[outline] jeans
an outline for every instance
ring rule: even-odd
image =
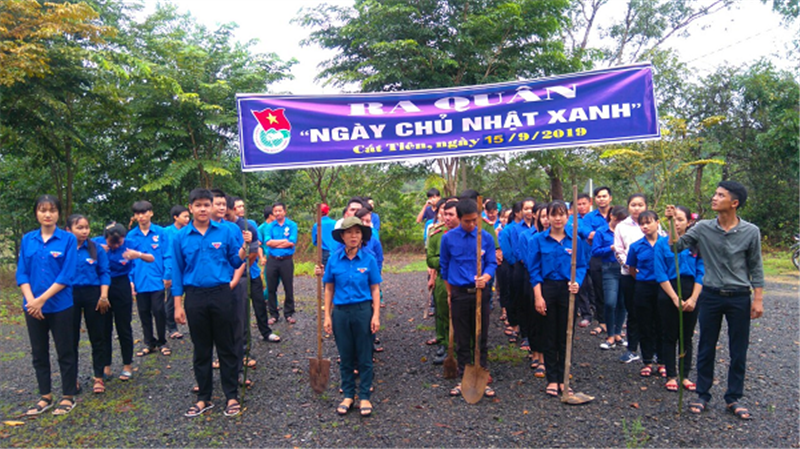
[[[625,303],[620,290],[620,279],[621,275],[619,263],[615,262],[607,262],[602,264],[602,281],[604,305],[604,313],[608,336],[621,336],[622,328],[626,318],[626,314]]]
[[[749,344],[751,295],[730,297],[724,297],[704,289],[698,299],[698,321],[700,329],[700,336],[698,345],[697,368],[697,391],[699,398],[709,402],[711,398],[710,390],[713,384],[714,370],[716,359],[716,347],[723,317],[726,319],[728,325],[730,362],[728,373],[728,386],[724,398],[727,405],[736,402],[743,396],[746,367],[746,356]]]

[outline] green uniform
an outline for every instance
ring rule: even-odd
[[[437,274],[433,290],[435,307],[435,327],[437,344],[442,345],[447,345],[449,341],[449,308],[447,300],[447,291],[444,281],[441,276],[440,267],[440,248],[442,236],[448,230],[443,224],[433,226],[429,232],[426,253],[426,260],[428,267],[436,270]]]
[[[480,218],[480,221],[482,229],[488,232],[492,235],[494,240],[495,248],[500,248],[496,231],[493,224],[488,223],[484,220]]]

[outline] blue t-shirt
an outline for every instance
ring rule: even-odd
[[[171,256],[168,233],[160,226],[152,224],[146,236],[139,226],[127,233],[126,242],[136,242],[136,247],[143,253],[154,255],[154,261],[149,264],[138,258],[132,269],[131,278],[137,292],[155,292],[164,290],[164,280],[171,280],[171,264],[168,260]]]
[[[279,224],[277,220],[276,220],[268,224],[264,232],[266,241],[273,240],[288,240],[296,245],[297,243],[297,235],[298,231],[297,224],[293,221],[285,217],[284,224]],[[279,257],[283,257],[293,255],[295,251],[295,247],[288,248],[270,248],[270,256]]]
[[[584,256],[585,252],[581,247],[586,244],[579,238],[577,242],[573,242],[570,234],[566,233],[565,237],[559,242],[551,236],[551,227],[534,235],[530,242],[525,264],[529,271],[531,284],[534,288],[545,280],[569,281],[571,276],[571,261],[573,249],[577,244],[576,267],[576,275],[575,282],[581,285],[586,273],[586,260]]]
[[[482,232],[481,249],[482,253],[481,266],[481,274],[487,274],[493,278],[497,267],[495,248],[493,236],[489,232],[477,227],[468,233],[460,225],[442,235],[440,250],[440,263],[442,279],[454,286],[470,288],[475,285],[475,279],[477,272],[477,231]]]
[[[334,231],[336,221],[326,215],[321,218],[322,230],[321,229],[322,241],[322,249],[330,252],[336,249],[338,243],[333,238],[332,232]],[[312,226],[312,244],[317,247],[317,226],[316,223]]]
[[[67,286],[45,302],[41,309],[42,313],[56,313],[67,309],[73,306],[72,284],[74,277],[77,259],[77,241],[74,235],[61,229],[56,228],[52,236],[44,243],[41,234],[41,229],[30,232],[24,235],[21,244],[17,267],[16,276],[17,285],[29,284],[35,298],[40,296],[55,283]],[[23,297],[23,309],[27,311],[27,300]]]
[[[324,284],[334,284],[333,305],[340,305],[354,304],[372,300],[370,286],[382,283],[380,271],[375,258],[361,248],[352,260],[347,257],[346,251],[342,250],[336,251],[331,254],[325,267],[323,278]]]
[[[645,236],[632,244],[629,250],[626,265],[637,268],[636,281],[656,281],[654,262],[655,256],[654,245],[650,244]],[[658,240],[666,238],[659,236]]]
[[[674,253],[669,244],[668,239],[662,238],[657,241],[654,249],[655,253],[654,266],[656,281],[660,283],[678,278],[675,265]],[[678,260],[681,276],[689,276],[694,278],[695,282],[702,285],[704,274],[704,266],[703,259],[696,254],[693,254],[688,248],[678,253]]]
[[[593,240],[591,253],[592,257],[596,257],[600,258],[602,263],[617,262],[615,251],[611,251],[611,246],[614,245],[614,232],[606,225],[606,226],[595,231],[595,235]]]
[[[108,255],[101,245],[93,241],[96,251],[96,255],[93,259],[89,250],[89,239],[80,245],[77,250],[77,261],[75,275],[73,282],[73,287],[91,286],[110,285],[110,275]]]
[[[136,260],[128,260],[121,256],[129,249],[132,249],[136,251],[141,251],[138,245],[135,241],[129,242],[126,237],[124,241],[117,249],[109,249],[107,253],[109,261],[110,276],[112,279],[123,276],[128,276],[132,271]],[[92,240],[101,245],[106,245],[106,239],[102,236],[98,236]]]
[[[204,288],[230,283],[233,278],[234,271],[240,267],[244,261],[238,256],[239,250],[242,246],[242,237],[237,228],[210,220],[209,226],[204,235],[197,230],[192,222],[181,230],[176,236],[172,244],[173,283],[171,288],[173,296],[183,296],[185,285]]]

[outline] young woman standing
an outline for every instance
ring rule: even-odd
[[[601,262],[604,305],[604,312],[607,328],[607,338],[599,347],[604,350],[613,349],[619,344],[624,345],[625,343],[622,338],[622,327],[625,321],[626,313],[624,301],[620,292],[619,284],[621,275],[620,264],[616,258],[614,243],[614,236],[617,225],[628,217],[627,209],[622,206],[616,206],[610,210],[608,226],[596,230],[593,241],[592,256],[599,258]]]
[[[77,364],[73,341],[73,300],[71,284],[74,276],[77,257],[77,242],[74,236],[56,227],[60,212],[60,202],[52,195],[42,195],[35,201],[34,210],[40,229],[26,234],[22,239],[16,274],[16,281],[23,295],[23,304],[37,383],[41,397],[34,407],[27,411],[26,415],[39,415],[53,406],[52,384],[48,336],[52,334],[56,349],[62,383],[62,400],[52,414],[61,415],[69,413],[76,405],[74,397],[77,392]]]
[[[628,197],[627,205],[629,217],[617,224],[614,233],[614,249],[617,259],[621,266],[621,273],[619,287],[622,293],[627,314],[627,330],[628,350],[618,359],[625,364],[641,359],[637,353],[640,339],[638,324],[634,302],[634,295],[635,281],[628,269],[627,262],[629,247],[645,236],[639,227],[638,219],[640,214],[648,209],[645,196],[639,192]]]

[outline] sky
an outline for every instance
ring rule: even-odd
[[[294,58],[299,61],[292,69],[293,79],[271,85],[271,92],[286,92],[294,94],[335,94],[340,92],[338,88],[326,87],[314,80],[319,63],[331,57],[333,52],[313,46],[300,47],[300,41],[308,37],[311,30],[290,22],[302,8],[311,8],[323,2],[308,0],[295,0],[285,1],[267,0],[170,0],[182,12],[189,12],[201,23],[212,29],[220,24],[233,22],[239,25],[236,35],[239,41],[260,40],[254,51],[276,54],[284,60]],[[668,42],[669,46],[678,51],[683,62],[687,62],[695,74],[701,76],[712,72],[716,67],[726,64],[738,65],[751,62],[762,57],[772,59],[779,68],[791,69],[791,61],[785,57],[793,35],[798,33],[800,20],[790,29],[783,27],[779,15],[772,12],[769,6],[758,0],[742,0],[736,8],[718,13],[695,22],[690,28],[689,38],[672,37]],[[354,0],[329,0],[324,3],[346,6],[352,5]],[[151,12],[158,2],[145,0],[145,12]],[[610,0],[609,10],[624,3],[623,0]]]

